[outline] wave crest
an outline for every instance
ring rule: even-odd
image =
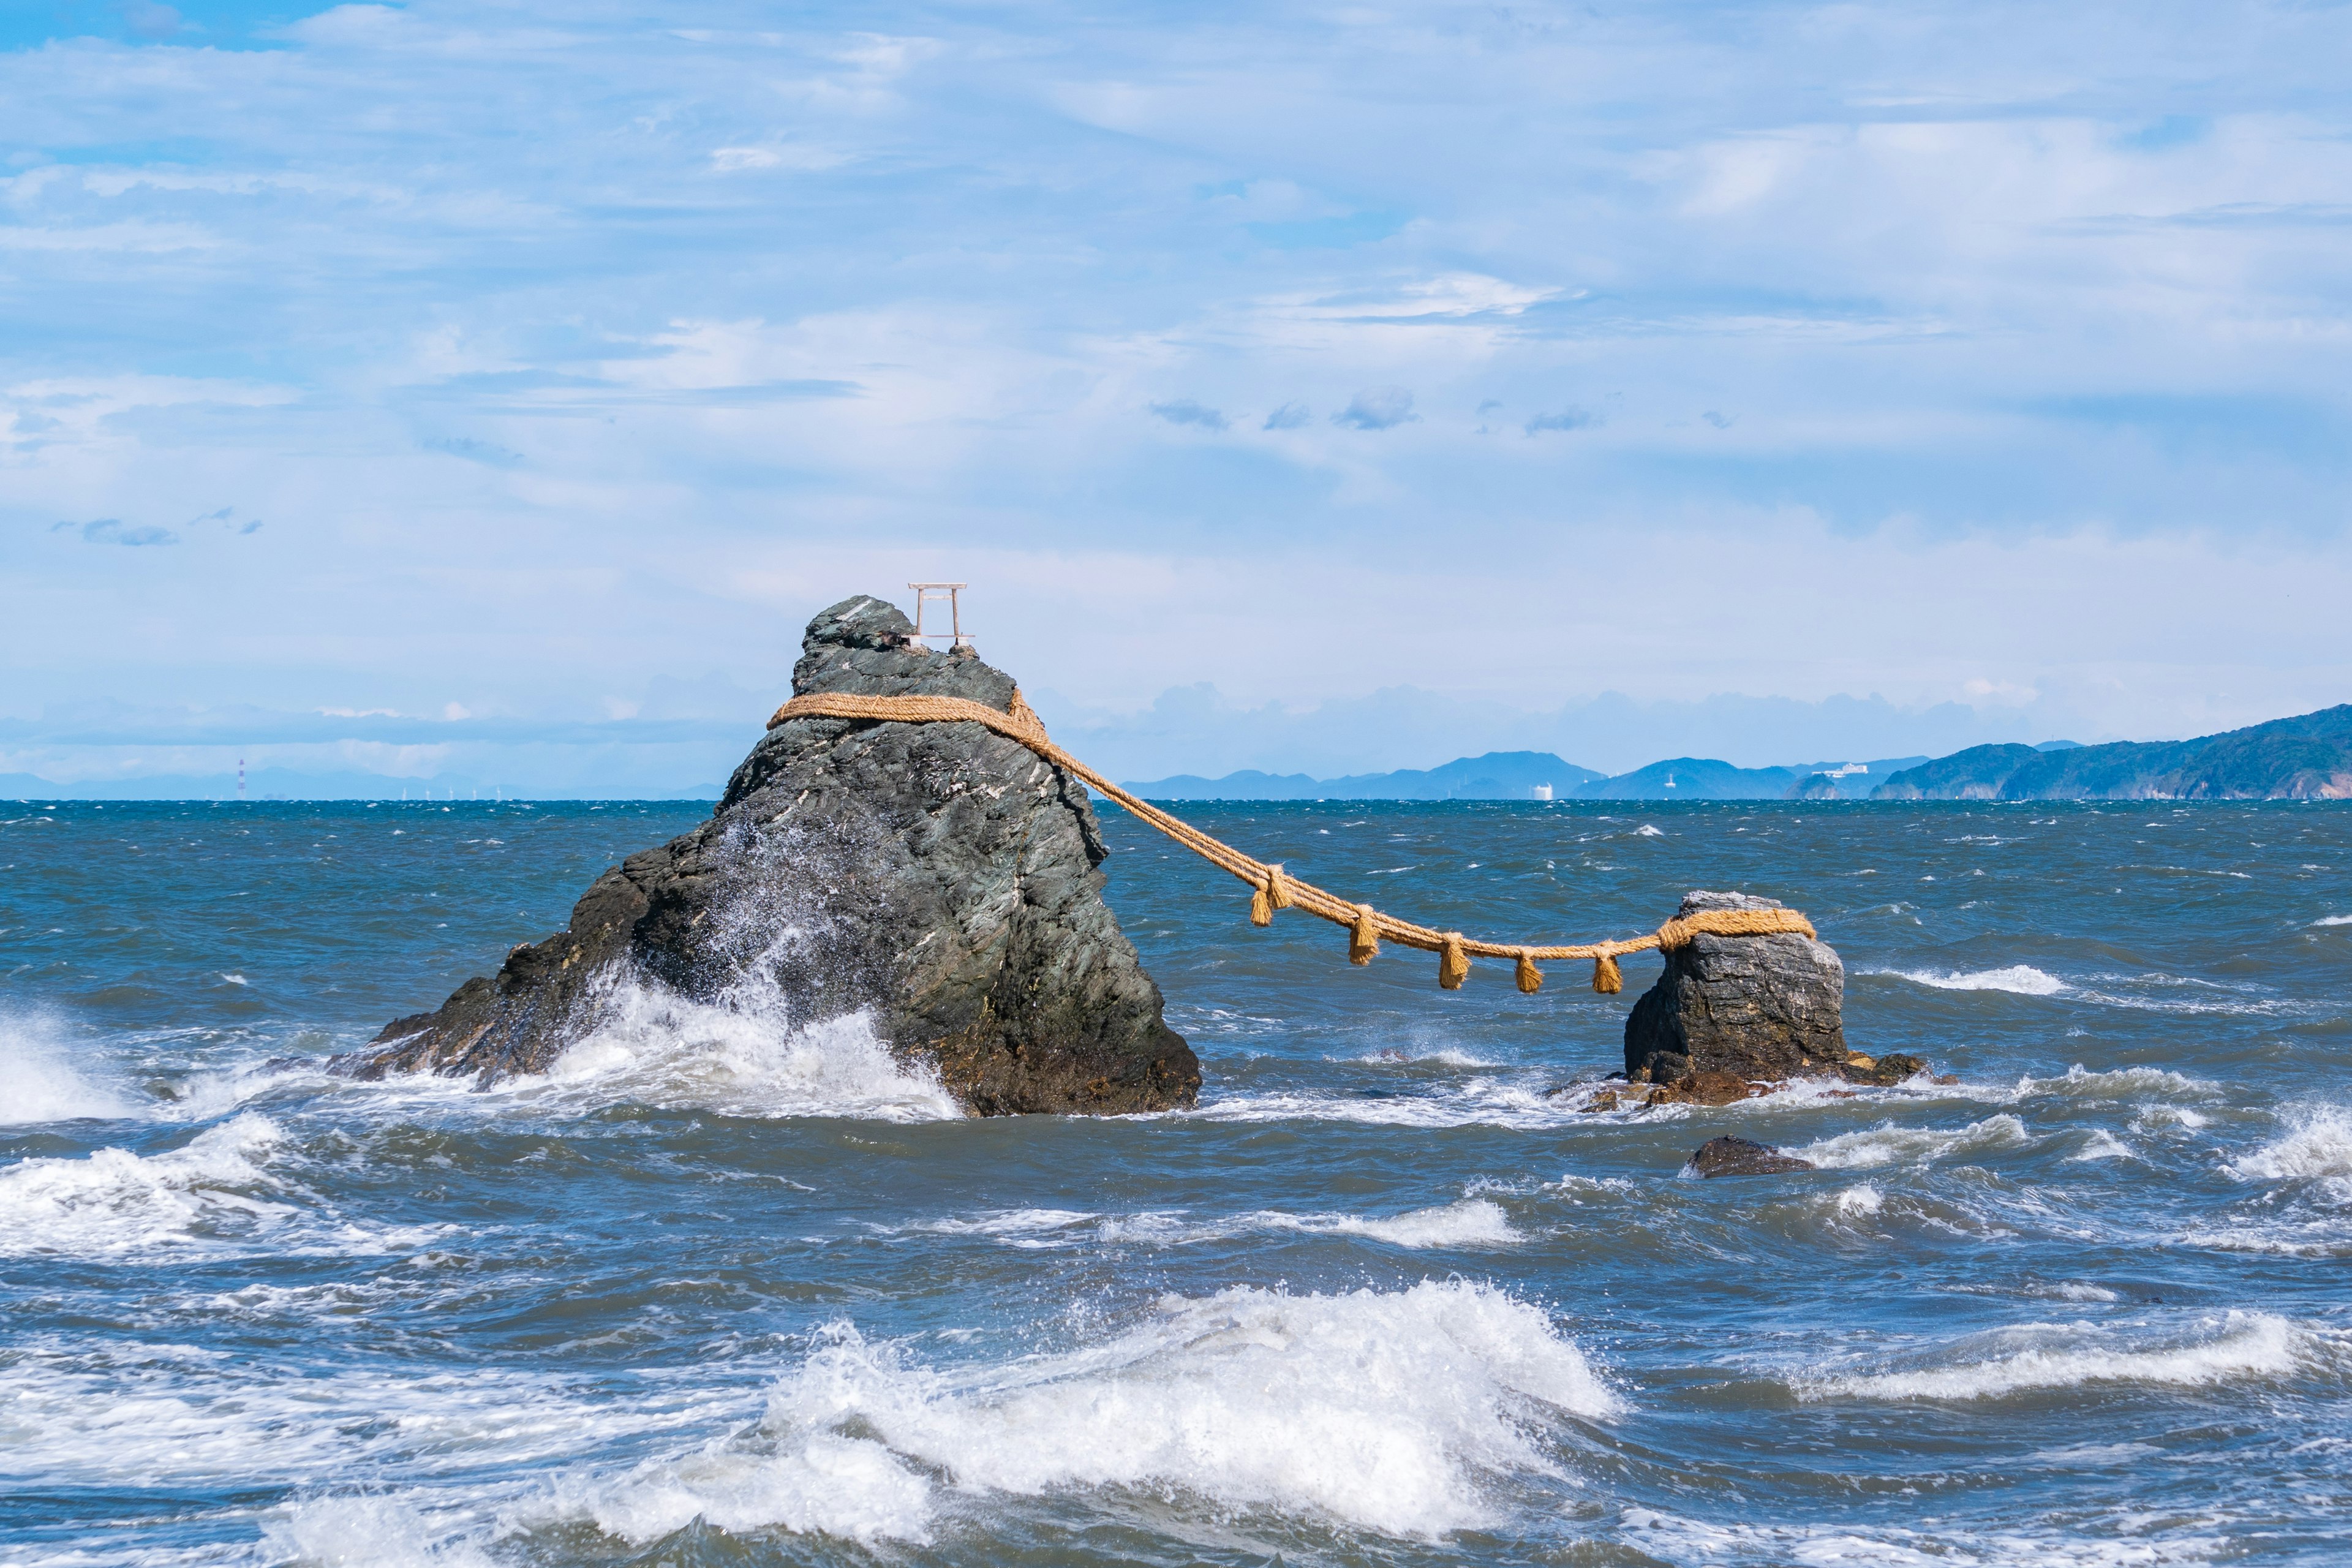
[[[684,1459],[646,1464],[581,1505],[601,1528],[635,1542],[659,1538],[699,1515],[729,1530],[771,1525],[859,1538],[928,1541],[936,1473],[952,1487],[1032,1495],[1066,1487],[1145,1487],[1203,1498],[1218,1506],[1318,1514],[1388,1534],[1421,1537],[1480,1522],[1483,1476],[1553,1469],[1529,1431],[1552,1413],[1601,1419],[1622,1405],[1543,1312],[1486,1285],[1427,1281],[1401,1291],[1300,1296],[1242,1287],[1202,1299],[1163,1298],[1147,1321],[1092,1348],[953,1372],[931,1370],[842,1324],[776,1390],[757,1432]]]
[[[1894,1399],[1983,1400],[2027,1391],[2115,1382],[2192,1385],[2289,1374],[2315,1357],[2315,1344],[2305,1331],[2273,1314],[2232,1310],[2221,1318],[2203,1320],[2191,1331],[2140,1343],[2119,1342],[2116,1333],[2097,1326],[2034,1324],[1997,1331],[1933,1352],[1942,1363],[1796,1380],[1793,1385],[1801,1399],[1843,1396]]]

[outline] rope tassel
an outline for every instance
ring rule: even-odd
[[[1370,904],[1358,904],[1356,908],[1356,919],[1350,932],[1349,955],[1351,964],[1367,965],[1379,952],[1377,916]]]
[[[1463,937],[1458,931],[1447,934],[1441,947],[1440,956],[1439,983],[1442,989],[1457,990],[1461,988],[1470,968],[1470,962],[1463,948]]]
[[[1595,956],[1592,985],[1594,992],[1604,994],[1614,994],[1622,991],[1622,976],[1613,954],[1604,952]]]
[[[1263,927],[1270,925],[1273,910],[1292,908],[1295,901],[1289,884],[1279,864],[1267,866],[1265,879],[1255,887],[1252,900],[1251,919],[1254,925]]]
[[[1543,982],[1542,973],[1527,952],[1522,950],[1517,957],[1516,978],[1518,992],[1528,994],[1535,994],[1540,991]]]

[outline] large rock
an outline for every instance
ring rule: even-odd
[[[1659,981],[1635,1003],[1625,1026],[1625,1069],[1634,1080],[1671,1084],[1696,1074],[1721,1072],[1747,1079],[1778,1080],[1810,1075],[1840,1076],[1847,1056],[1842,1026],[1843,963],[1825,943],[1794,933],[1742,936],[1696,935],[1686,946],[1667,953]],[[1714,910],[1782,908],[1774,900],[1734,893],[1693,891],[1685,896],[1678,915]]]
[[[339,1069],[364,1078],[417,1068],[493,1079],[541,1070],[594,1024],[615,975],[659,984],[697,1000],[740,1005],[746,997],[791,1025],[869,1009],[879,1035],[901,1060],[927,1065],[974,1112],[1128,1112],[1192,1104],[1202,1078],[1194,1053],[1163,1023],[1161,996],[1101,898],[1105,848],[1083,786],[1017,742],[974,723],[795,719],[767,732],[738,769],[711,820],[688,835],[629,857],[586,889],[563,932],[510,952],[495,977],[468,980],[438,1010],[393,1022],[367,1049],[338,1059]],[[887,603],[860,596],[832,606],[809,624],[793,692],[945,695],[1007,708],[1015,682],[972,655],[927,651],[908,641],[909,622]]]

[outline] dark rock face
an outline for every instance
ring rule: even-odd
[[[364,1078],[418,1068],[492,1079],[542,1069],[593,1026],[612,976],[625,973],[706,1003],[739,996],[749,982],[794,1025],[870,1008],[877,1033],[902,1062],[927,1064],[964,1106],[980,1114],[1038,1111],[1117,1113],[1192,1104],[1202,1078],[1194,1053],[1163,1023],[1161,997],[1100,897],[1105,848],[1083,786],[1014,742],[971,722],[912,723],[798,719],[767,732],[740,767],[709,823],[666,845],[633,855],[586,889],[563,932],[511,952],[495,977],[468,980],[437,1011],[396,1020],[366,1049],[338,1059],[339,1069]],[[1015,682],[973,656],[927,651],[908,642],[906,616],[881,600],[858,596],[829,608],[809,624],[793,691],[952,696],[1006,708]]]
[[[1660,980],[1636,1002],[1625,1026],[1625,1068],[1630,1079],[1670,1084],[1705,1073],[1726,1073],[1742,1079],[1779,1080],[1812,1074],[1838,1075],[1847,1057],[1842,1026],[1843,965],[1834,951],[1818,941],[1790,932],[1757,936],[1697,935],[1686,947],[1667,953]],[[1734,893],[1695,891],[1686,894],[1677,912],[1780,908],[1774,900]]]
[[[1775,1147],[1736,1137],[1723,1136],[1709,1141],[1692,1154],[1687,1168],[1703,1177],[1775,1173],[1815,1169],[1810,1162],[1783,1152]]]

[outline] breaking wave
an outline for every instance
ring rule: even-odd
[[[2343,1186],[2347,1196],[2352,1198],[2352,1112],[2340,1107],[2328,1105],[2294,1108],[2286,1113],[2290,1130],[2284,1135],[2224,1165],[2228,1173],[2242,1180],[2282,1181],[2314,1180]]]
[[[202,1132],[181,1148],[144,1156],[110,1146],[80,1158],[32,1158],[0,1169],[0,1256],[58,1255],[123,1258],[161,1262],[175,1252],[265,1246],[278,1256],[377,1254],[418,1244],[442,1233],[439,1226],[363,1226],[341,1220],[319,1205],[314,1195],[266,1166],[286,1139],[279,1125],[266,1116],[247,1111]]]
[[[2067,984],[2035,967],[2021,964],[1997,969],[1973,972],[1888,970],[1875,972],[1939,989],[1968,991],[1998,991],[2018,994],[2042,996],[2056,994],[2070,989]]]
[[[885,1234],[921,1234],[981,1237],[1014,1247],[1036,1250],[1066,1247],[1090,1242],[1171,1247],[1218,1240],[1250,1233],[1282,1232],[1358,1237],[1411,1248],[1506,1247],[1524,1240],[1499,1206],[1486,1199],[1471,1198],[1450,1205],[1385,1216],[1324,1214],[1304,1215],[1271,1211],[1198,1221],[1179,1211],[1155,1211],[1109,1216],[1081,1211],[1034,1208],[1006,1211],[971,1218],[935,1219],[886,1229]]]
[[[1889,1122],[1872,1129],[1834,1136],[1790,1152],[1823,1169],[1862,1169],[1898,1163],[1927,1163],[1949,1155],[2024,1147],[2032,1141],[2020,1119],[2002,1113],[1956,1130],[1898,1127]]]
[[[1427,1536],[1488,1520],[1481,1480],[1507,1472],[1557,1473],[1535,1433],[1563,1415],[1600,1420],[1622,1404],[1543,1312],[1488,1286],[1427,1281],[1402,1290],[1300,1296],[1242,1287],[1202,1299],[1164,1298],[1141,1324],[1092,1347],[964,1369],[933,1370],[837,1322],[799,1370],[776,1387],[759,1426],[687,1457],[656,1461],[566,1499],[566,1511],[634,1543],[659,1539],[698,1516],[730,1532],[761,1526],[874,1540],[928,1541],[942,1489],[1033,1495],[1070,1488],[1140,1488],[1224,1507],[1315,1515],[1391,1535]]]
[[[260,1195],[279,1186],[257,1162],[282,1138],[276,1122],[248,1112],[203,1132],[180,1149],[143,1157],[120,1148],[102,1148],[83,1158],[29,1158],[0,1172],[0,1255],[44,1254],[112,1255],[246,1237],[279,1228],[298,1213],[291,1205]]]
[[[749,1119],[825,1115],[915,1121],[958,1118],[963,1111],[929,1069],[897,1060],[876,1032],[870,1013],[863,1011],[794,1026],[778,1006],[749,1006],[731,997],[714,1004],[693,1001],[648,980],[628,979],[612,984],[601,997],[596,1025],[553,1062],[541,1083],[564,1098],[623,1099],[664,1109],[704,1110]]]
[[[2320,1359],[2318,1343],[2305,1331],[2271,1313],[2234,1311],[2204,1320],[2187,1331],[2134,1342],[2099,1326],[2033,1324],[1990,1331],[1932,1352],[1932,1363],[1869,1373],[1805,1377],[1791,1382],[1801,1399],[1853,1396],[1871,1398],[1973,1400],[2100,1382],[2197,1385],[2287,1375]]]

